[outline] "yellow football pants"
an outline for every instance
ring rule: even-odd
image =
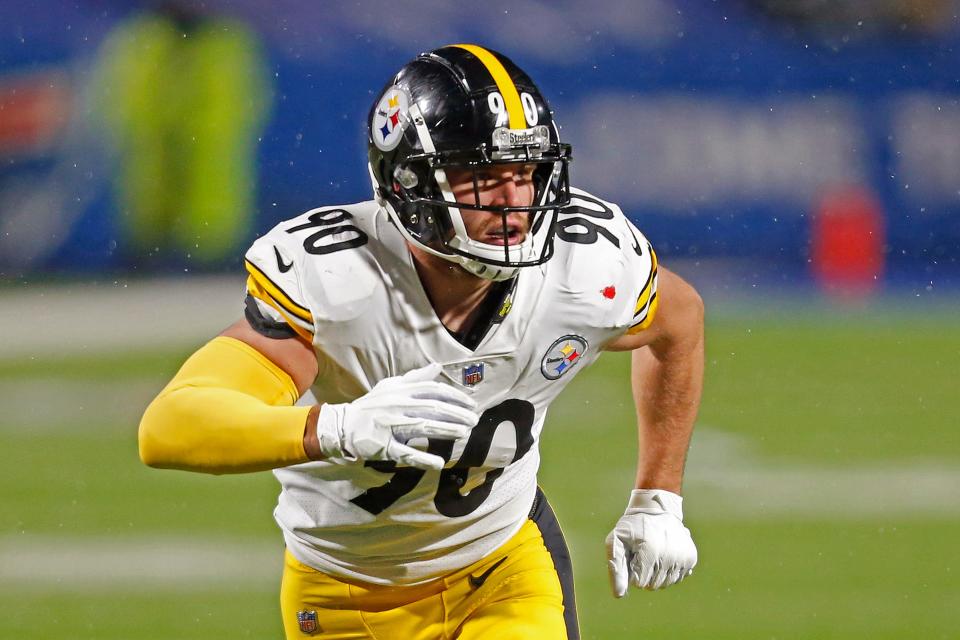
[[[537,524],[528,519],[518,533],[493,554],[453,574],[426,584],[407,587],[390,587],[341,581],[300,563],[287,552],[281,590],[281,607],[286,638],[292,640],[311,638],[326,640],[368,639],[385,640],[473,640],[494,638],[504,640],[537,638],[567,640],[562,590],[557,571]]]

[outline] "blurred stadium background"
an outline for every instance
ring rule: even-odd
[[[960,408],[960,21],[954,0],[684,0],[446,3],[437,1],[312,3],[292,0],[141,3],[104,0],[42,1],[0,4],[0,452],[0,638],[143,638],[280,637],[277,598],[282,543],[270,516],[277,488],[270,474],[218,478],[146,469],[137,460],[135,430],[141,410],[190,351],[240,315],[243,287],[240,258],[250,240],[279,221],[314,206],[367,199],[364,129],[368,107],[390,73],[418,52],[453,41],[477,41],[509,54],[538,80],[575,150],[574,183],[622,204],[673,268],[699,286],[709,306],[707,386],[687,473],[686,510],[702,554],[695,578],[672,590],[613,601],[606,585],[603,538],[622,510],[633,473],[634,441],[626,359],[611,354],[578,380],[547,420],[542,479],[573,547],[584,638],[957,638],[960,603],[960,441],[956,417]]]

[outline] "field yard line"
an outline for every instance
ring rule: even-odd
[[[135,429],[145,408],[169,380],[155,376],[115,378],[106,383],[100,378],[86,380],[45,376],[3,380],[0,386],[0,433],[35,434],[74,430],[78,424],[93,426],[97,433],[115,433],[119,430]]]
[[[281,572],[283,560],[282,540],[278,534],[275,542],[225,541],[186,537],[130,538],[71,538],[48,536],[7,535],[0,538],[0,586],[0,592],[37,586],[62,588],[68,590],[115,589],[119,586],[132,589],[140,587],[203,588],[235,581],[277,581]]]
[[[128,280],[102,284],[83,283],[77,284],[33,285],[21,288],[4,288],[0,315],[0,358],[41,358],[53,356],[92,355],[122,352],[134,349],[173,349],[212,337],[243,315],[244,281],[240,275],[232,276],[190,276],[179,279]]]
[[[938,459],[833,466],[773,461],[756,452],[745,437],[698,425],[685,473],[685,512],[711,518],[738,517],[825,517],[845,519],[883,518],[896,519],[935,515],[960,518],[960,465],[953,461]]]

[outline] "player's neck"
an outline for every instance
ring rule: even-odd
[[[439,319],[450,331],[457,332],[469,325],[494,283],[493,281],[480,278],[464,270],[461,266],[411,246],[410,248],[419,277],[426,293]]]

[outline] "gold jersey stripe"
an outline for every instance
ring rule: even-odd
[[[655,281],[658,269],[658,262],[656,253],[648,243],[648,248],[651,258],[651,270],[647,280],[639,294],[635,308],[635,315],[641,311],[647,304],[651,296],[655,291]]]
[[[455,44],[454,46],[468,51],[480,60],[491,74],[503,98],[509,117],[509,129],[523,129],[527,127],[522,104],[518,91],[511,77],[500,61],[489,51],[479,46],[470,44]]]
[[[251,262],[247,260],[245,263],[246,268],[250,275],[263,291],[267,293],[279,304],[285,308],[287,312],[295,316],[308,323],[312,323],[312,316],[309,310],[293,301],[281,288],[271,281],[269,277],[265,274]]]
[[[642,321],[630,327],[626,333],[629,335],[633,335],[649,327],[653,321],[657,311],[659,298],[656,292],[654,293],[646,315]]]
[[[262,301],[277,310],[291,328],[300,336],[311,343],[313,337],[311,333],[299,325],[283,307],[265,291],[261,287],[257,281],[252,276],[248,276],[247,287],[249,294]]]
[[[656,270],[651,272],[650,277],[638,297],[634,314],[635,316],[641,312],[647,306],[652,294],[655,294],[654,284],[657,273]]]

